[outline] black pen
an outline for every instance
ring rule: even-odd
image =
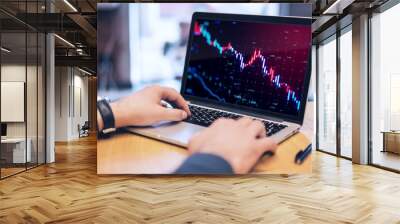
[[[296,154],[295,159],[295,163],[298,164],[302,164],[304,161],[312,151],[312,144],[310,144],[303,150],[301,150]]]

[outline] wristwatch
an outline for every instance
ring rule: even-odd
[[[109,103],[106,99],[102,99],[98,101],[97,102],[97,108],[102,118],[103,122],[103,129],[101,132],[104,134],[109,134],[116,131],[115,125],[115,121],[113,113]]]

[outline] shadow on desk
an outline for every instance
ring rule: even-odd
[[[189,155],[186,149],[178,146],[135,134],[123,132],[119,132],[112,137],[103,139],[98,139],[97,144],[97,173],[102,175],[111,174],[171,174],[178,168]],[[280,144],[274,156],[261,158],[254,168],[251,174],[306,174],[312,172],[312,155],[308,156],[302,164],[297,164],[293,161],[297,153],[305,148],[310,144],[310,140],[302,133],[298,133]]]

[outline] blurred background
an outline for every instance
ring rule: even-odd
[[[98,55],[98,96],[114,99],[151,84],[158,84],[172,87],[179,90],[181,76],[182,76],[191,19],[193,12],[209,12],[232,13],[283,16],[311,16],[311,4],[263,3],[165,3],[161,4],[153,3],[98,3],[98,41],[97,45]]]

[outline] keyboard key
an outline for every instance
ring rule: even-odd
[[[192,105],[189,105],[189,108],[192,114],[192,115],[185,120],[187,122],[195,124],[206,127],[210,126],[214,121],[218,119],[224,117],[222,118],[238,119],[242,117],[244,117],[243,116],[227,112],[220,111],[196,106]],[[258,120],[260,121],[264,124],[266,131],[266,136],[270,136],[274,134],[287,127],[287,126],[282,124],[276,123],[270,121],[262,120]]]

